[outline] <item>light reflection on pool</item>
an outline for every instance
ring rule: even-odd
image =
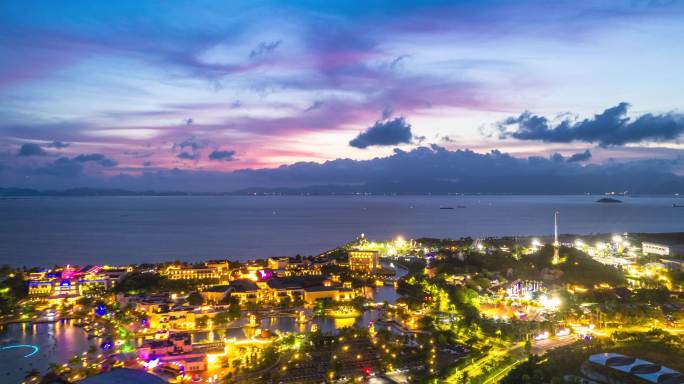
[[[73,326],[72,320],[63,320],[53,323],[43,323],[37,324],[25,323],[9,324],[0,326],[0,383],[20,383],[25,376],[26,372],[35,369],[43,373],[47,371],[50,363],[62,364],[74,355],[87,351],[91,344],[85,332],[80,328]],[[18,347],[22,345],[28,347]]]

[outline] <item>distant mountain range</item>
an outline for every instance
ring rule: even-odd
[[[72,196],[155,196],[178,196],[191,195],[190,193],[182,192],[167,192],[145,191],[135,191],[120,189],[77,188],[58,190],[39,190],[27,188],[0,188],[0,196],[9,197],[53,196],[61,196],[65,197]]]
[[[432,190],[425,190],[416,186],[412,188],[408,185],[393,185],[394,188],[387,189],[387,184],[371,185],[367,184],[360,186],[328,185],[312,186],[297,188],[249,188],[231,192],[193,192],[171,191],[137,191],[122,189],[84,188],[76,188],[60,190],[41,190],[26,188],[0,188],[0,197],[77,197],[100,196],[224,196],[255,195],[259,196],[278,195],[356,195],[364,194],[369,195],[476,195],[480,193],[455,193],[446,184],[444,189],[435,188],[434,184],[430,184]],[[481,193],[484,195],[516,195],[516,193]]]
[[[327,195],[338,194],[416,195],[479,194],[522,195],[598,194],[627,191],[631,194],[670,195],[678,192],[684,195],[684,157],[627,161],[609,161],[599,164],[580,164],[556,153],[548,158],[536,157],[519,158],[497,151],[482,154],[467,150],[451,151],[438,146],[416,148],[410,151],[395,150],[392,155],[368,160],[336,159],[321,163],[299,162],[273,168],[243,169],[227,172],[179,169],[150,171],[137,175],[94,176],[83,173],[62,175],[51,169],[38,170],[30,177],[6,173],[0,165],[0,185],[7,187],[20,187],[32,189],[8,188],[0,191],[1,195],[26,196],[73,196],[198,195],[293,194]]]

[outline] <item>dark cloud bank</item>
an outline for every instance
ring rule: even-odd
[[[219,161],[230,161],[234,160],[234,157],[236,153],[234,150],[215,150],[210,153],[208,157],[210,160]]]
[[[44,156],[48,154],[42,147],[37,144],[31,143],[26,143],[21,146],[17,155],[26,157],[31,156]]]
[[[50,168],[52,174],[43,169],[14,169],[0,166],[0,186],[13,187],[50,188],[78,187],[119,188],[139,190],[206,192],[220,192],[347,193],[388,193],[411,194],[481,193],[510,194],[562,194],[601,193],[609,191],[629,191],[633,193],[663,193],[684,192],[684,177],[674,174],[684,166],[684,158],[665,160],[652,159],[627,162],[610,162],[600,165],[581,165],[576,158],[587,157],[587,152],[565,158],[561,156],[517,158],[498,151],[482,154],[466,150],[451,151],[435,145],[428,147],[420,147],[410,151],[395,150],[392,156],[361,161],[340,159],[322,163],[302,162],[270,169],[249,169],[226,173],[195,170],[167,170],[146,172],[139,176],[122,174],[111,177],[89,176],[79,167],[80,163],[74,159],[60,158]]]
[[[370,146],[383,146],[412,143],[413,135],[411,131],[411,126],[402,116],[391,120],[379,121],[361,133],[355,138],[348,143],[353,147],[364,149]]]
[[[630,104],[623,102],[615,106],[607,109],[591,118],[578,121],[564,120],[554,125],[545,117],[526,112],[516,117],[511,117],[499,123],[498,128],[502,138],[513,138],[521,140],[537,140],[547,142],[566,143],[575,141],[592,143],[596,143],[602,147],[615,146],[646,141],[662,142],[675,140],[684,133],[684,115],[672,112],[661,114],[654,114],[648,113],[630,119],[627,115]]]

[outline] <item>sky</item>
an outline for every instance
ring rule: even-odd
[[[680,49],[684,28],[684,3],[677,1],[363,1],[128,1],[102,2],[65,0],[2,2],[0,12],[0,187],[65,188],[81,186],[171,190],[226,191],[244,188],[340,184],[368,184],[380,178],[374,168],[410,157],[412,162],[399,177],[403,182],[422,178],[426,166],[443,170],[432,179],[464,180],[466,174],[455,172],[465,156],[477,160],[479,173],[496,177],[487,164],[493,158],[510,160],[512,173],[536,172],[541,160],[552,174],[571,172],[581,175],[582,189],[589,190],[597,168],[602,173],[635,168],[647,176],[656,171],[668,180],[659,192],[671,192],[683,185],[684,81],[684,50]],[[600,188],[631,188],[630,183],[618,182]],[[353,177],[343,170],[367,168]],[[507,191],[503,183],[494,190]]]

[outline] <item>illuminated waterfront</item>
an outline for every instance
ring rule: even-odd
[[[96,342],[88,340],[87,335],[82,329],[74,326],[72,320],[64,320],[52,323],[16,323],[4,325],[0,329],[0,347],[24,344],[37,347],[39,351],[34,355],[24,357],[34,349],[28,348],[0,349],[0,381],[4,383],[18,383],[22,381],[28,371],[35,369],[43,373],[48,369],[51,363],[62,364],[69,360],[73,355],[85,352]]]
[[[274,257],[244,262],[213,260],[192,264],[179,262],[138,266],[69,265],[26,271],[7,269],[1,293],[12,299],[23,293],[22,304],[11,309],[5,319],[32,320],[36,323],[8,324],[0,352],[12,357],[9,377],[35,384],[46,369],[73,382],[124,367],[174,383],[189,381],[215,383],[222,378],[228,382],[317,381],[369,380],[374,375],[385,375],[402,384],[435,378],[451,383],[489,383],[508,375],[518,375],[531,353],[551,355],[575,348],[616,341],[629,348],[635,345],[620,340],[647,340],[675,347],[682,332],[682,315],[671,310],[683,304],[676,297],[682,289],[681,262],[674,256],[683,249],[676,244],[682,233],[643,234],[561,235],[557,237],[513,238],[410,239],[399,235],[389,240],[370,240],[363,234],[334,249],[312,257]],[[78,329],[66,321],[43,323],[64,316],[79,318]],[[607,306],[604,298],[626,300],[617,307]],[[676,369],[680,366],[660,354],[651,359],[665,361]],[[549,375],[559,374],[549,367]]]

